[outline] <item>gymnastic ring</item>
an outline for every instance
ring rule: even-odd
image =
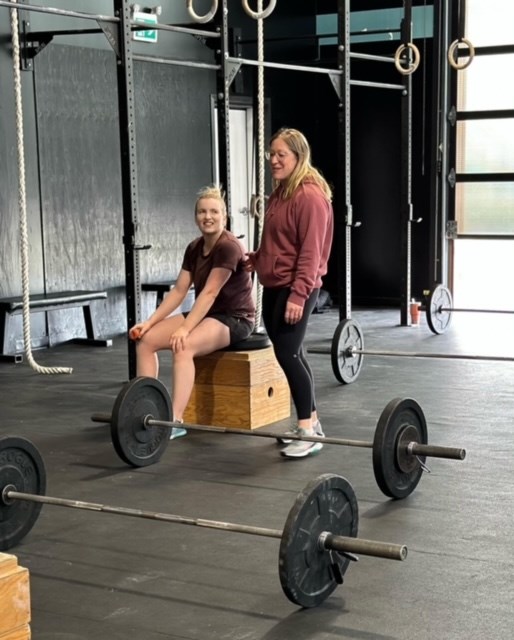
[[[213,19],[216,13],[218,6],[218,0],[213,0],[212,5],[210,11],[203,16],[197,15],[193,8],[193,0],[186,0],[187,9],[190,15],[195,22],[202,23],[206,23]]]
[[[258,194],[254,194],[251,196],[250,209],[250,215],[255,218],[259,219],[264,217],[266,203],[269,197],[265,195],[262,197]]]
[[[405,75],[410,75],[416,71],[419,65],[420,61],[420,54],[419,50],[417,46],[411,42],[400,45],[396,51],[394,58],[394,62],[396,67],[400,74]],[[405,51],[410,49],[414,56],[414,60],[410,63],[408,68],[403,67],[400,62],[400,57]]]
[[[272,13],[275,8],[277,0],[269,0],[268,7],[264,10],[260,12],[255,12],[249,7],[248,0],[242,0],[242,5],[244,10],[251,18],[256,19],[263,19],[268,17]]]
[[[462,70],[466,68],[470,65],[474,58],[475,54],[475,49],[472,43],[468,39],[464,38],[461,38],[454,41],[450,46],[448,50],[448,60],[450,64],[454,69],[458,70]],[[454,54],[458,48],[460,43],[464,44],[468,47],[469,51],[469,55],[467,59],[464,63],[459,64],[458,57],[456,59]]]

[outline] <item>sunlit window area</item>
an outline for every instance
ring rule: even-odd
[[[507,80],[512,74],[514,67],[514,54],[500,54],[492,56],[476,56],[468,67],[460,72],[458,76],[458,111],[467,111],[509,109],[514,108],[514,83]],[[511,33],[511,39],[514,39],[514,33]],[[514,1],[511,6],[514,8]],[[510,31],[514,31],[514,26]]]
[[[454,297],[454,304],[458,307],[463,307],[485,309],[514,309],[514,282],[511,276],[514,271],[514,240],[492,240],[463,239],[455,241]]]
[[[466,34],[476,47],[483,47],[483,46],[512,44],[513,40],[514,10],[514,2],[509,0],[467,0],[466,5]]]
[[[486,3],[479,0],[468,0],[466,8],[466,35],[476,49],[476,55],[469,66],[458,74],[457,101],[458,109],[455,148],[455,166],[457,181],[454,191],[458,239],[453,244],[453,272],[454,296],[460,305],[484,308],[514,308],[514,290],[509,278],[500,278],[497,274],[511,274],[514,267],[514,240],[507,239],[514,236],[514,146],[510,141],[514,140],[514,84],[509,81],[514,71],[514,3],[509,0],[492,0]]]

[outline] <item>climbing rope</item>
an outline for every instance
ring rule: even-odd
[[[257,37],[258,47],[257,60],[258,64],[257,89],[257,99],[258,143],[257,147],[258,167],[258,193],[251,211],[257,220],[257,244],[260,244],[264,220],[266,198],[265,193],[265,103],[264,78],[264,29],[263,20],[270,15],[276,5],[276,0],[270,0],[267,9],[263,11],[263,0],[258,0],[257,7],[257,12],[251,11],[247,0],[242,0],[243,8],[248,15],[257,21]],[[257,280],[256,301],[256,328],[260,328],[262,317],[262,287]]]
[[[25,178],[25,165],[23,127],[23,112],[21,87],[18,9],[13,7],[10,12],[13,52],[13,63],[17,145],[18,169],[18,186],[20,221],[20,252],[22,271],[23,317],[23,331],[25,355],[32,369],[38,373],[45,374],[68,374],[73,372],[72,368],[52,367],[44,367],[37,364],[32,355],[31,344],[29,285],[29,262],[28,257],[29,253],[27,224]]]

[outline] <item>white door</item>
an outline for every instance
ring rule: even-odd
[[[230,154],[231,209],[229,213],[231,231],[240,238],[247,250],[252,250],[254,246],[254,218],[250,213],[252,195],[255,191],[255,152],[253,136],[253,109],[251,105],[244,105],[231,107],[229,120]],[[218,164],[219,150],[219,141],[217,121],[217,108],[213,106],[212,120],[213,124],[213,173],[215,183],[219,183],[219,168]]]

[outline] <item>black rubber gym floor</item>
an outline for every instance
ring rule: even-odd
[[[429,470],[410,497],[395,502],[383,495],[374,479],[371,450],[328,445],[315,457],[299,460],[282,459],[276,440],[194,432],[170,444],[159,463],[136,470],[124,464],[114,451],[108,427],[89,421],[93,412],[109,412],[128,372],[125,338],[117,337],[111,349],[63,345],[33,354],[41,366],[73,366],[72,375],[38,375],[26,364],[0,364],[1,408],[0,436],[21,436],[35,443],[46,463],[47,495],[281,530],[297,495],[311,478],[326,473],[342,474],[352,485],[359,503],[359,537],[408,545],[408,558],[403,562],[361,556],[346,572],[344,583],[316,609],[300,609],[286,598],[280,585],[278,563],[279,540],[197,527],[45,505],[33,529],[10,551],[30,573],[33,639],[41,640],[161,640],[274,640],[511,639],[514,626],[513,540],[514,536],[513,394],[514,362],[380,357],[365,356],[361,373],[353,385],[340,385],[334,377],[329,355],[309,355],[316,378],[319,412],[326,435],[372,441],[379,415],[391,398],[406,397],[417,399],[426,416],[429,443],[467,449],[465,461],[426,459]],[[421,327],[399,327],[399,310],[355,311],[354,318],[361,324],[367,348],[488,355],[514,356],[513,317],[460,315],[443,336],[433,336],[422,317]],[[311,318],[307,346],[328,347],[338,323],[337,309]],[[169,386],[169,355],[161,354],[161,380]],[[286,430],[289,420],[270,427]]]

